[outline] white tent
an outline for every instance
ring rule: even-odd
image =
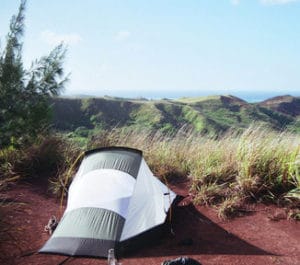
[[[87,152],[75,177],[70,187],[69,192],[67,207],[62,219],[52,236],[39,252],[46,253],[57,253],[74,256],[107,256],[108,249],[115,248],[117,252],[122,248],[122,244],[164,223],[169,209],[176,196],[168,187],[158,180],[152,173],[139,150],[121,147],[111,147],[92,150]]]

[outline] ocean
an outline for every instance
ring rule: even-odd
[[[291,90],[269,91],[249,91],[217,90],[209,90],[205,91],[201,90],[198,91],[194,90],[163,90],[159,91],[155,89],[151,91],[135,90],[128,91],[122,90],[106,91],[88,92],[83,91],[79,94],[66,94],[62,96],[81,97],[101,97],[105,96],[125,98],[143,98],[156,100],[161,99],[176,99],[184,97],[196,97],[218,95],[231,95],[237,97],[246,101],[250,103],[259,102],[263,101],[270,98],[278,96],[289,95],[297,97],[300,97],[300,91]]]

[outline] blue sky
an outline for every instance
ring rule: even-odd
[[[24,57],[25,65],[29,66],[32,60],[46,54],[63,40],[69,46],[65,65],[66,71],[72,73],[64,94],[91,94],[95,95],[169,97],[187,95],[256,93],[275,94],[288,94],[300,95],[300,1],[296,0],[155,0],[149,1],[143,0],[27,0],[26,27],[24,42]],[[11,16],[17,12],[19,0],[1,0],[0,9],[0,38],[3,47]]]

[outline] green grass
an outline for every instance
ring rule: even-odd
[[[195,202],[201,202],[201,193],[205,189],[211,190],[211,185],[215,190],[220,189],[223,192],[217,192],[219,196],[217,203],[222,216],[226,216],[228,208],[232,208],[238,211],[239,205],[245,206],[245,202],[264,201],[268,200],[276,203],[287,204],[287,199],[293,190],[298,195],[297,202],[290,204],[293,206],[298,205],[300,197],[298,191],[300,183],[299,179],[300,157],[300,137],[286,132],[280,134],[273,131],[260,128],[251,127],[238,137],[234,136],[228,135],[214,143],[211,143],[206,150],[205,159],[199,159],[199,164],[192,173],[193,181],[192,190],[195,194]],[[214,192],[211,197],[215,197]],[[232,205],[233,202],[234,207],[227,205]]]
[[[161,112],[157,109],[153,103],[146,103],[148,104],[143,104],[138,108],[132,112],[130,116],[133,121],[134,125],[139,127],[154,128],[159,126],[161,122],[162,118]]]
[[[205,128],[205,120],[203,116],[196,110],[190,106],[184,106],[183,109],[183,116],[186,122],[194,126],[196,132],[202,132]]]
[[[259,201],[276,203],[294,210],[298,209],[300,200],[299,194],[300,182],[299,174],[300,170],[300,136],[286,132],[280,133],[254,125],[241,134],[229,133],[220,138],[210,138],[188,131],[181,130],[173,137],[167,137],[160,133],[128,131],[123,133],[117,130],[94,140],[91,147],[96,147],[108,145],[116,145],[132,147],[143,150],[146,159],[155,175],[163,180],[166,178],[170,181],[176,181],[188,178],[192,181],[190,190],[193,194],[195,203],[217,206],[219,210],[219,216],[224,218],[247,211],[247,205]]]
[[[160,130],[156,131],[145,129],[134,130],[130,128],[108,130],[99,130],[84,141],[80,137],[80,144],[60,136],[41,138],[33,145],[22,150],[6,149],[0,151],[0,169],[1,183],[6,183],[11,179],[20,178],[45,177],[51,181],[50,187],[55,194],[62,194],[66,190],[79,163],[78,158],[83,150],[107,146],[125,146],[142,150],[145,158],[154,174],[163,181],[171,182],[190,181],[190,191],[196,204],[203,204],[215,207],[221,219],[244,213],[253,202],[270,202],[287,208],[290,217],[296,219],[300,218],[299,210],[300,206],[300,136],[286,131],[280,133],[255,125],[242,132],[228,132],[221,137],[210,137],[197,133],[188,127],[183,127],[174,134],[164,134]],[[85,135],[86,131],[82,128],[79,132]]]
[[[221,96],[217,95],[213,95],[211,96],[194,97],[184,97],[174,100],[174,102],[177,102],[181,103],[190,104],[206,101],[211,100],[219,100]]]

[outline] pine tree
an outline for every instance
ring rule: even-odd
[[[50,119],[50,106],[49,99],[53,96],[57,96],[62,90],[68,78],[64,74],[63,65],[66,49],[62,44],[53,49],[48,56],[45,56],[33,62],[29,70],[24,69],[22,58],[22,40],[25,24],[24,25],[26,0],[21,0],[17,16],[12,17],[10,24],[10,28],[6,38],[6,44],[2,52],[0,49],[0,147],[18,143],[25,139],[32,139],[49,125]]]

